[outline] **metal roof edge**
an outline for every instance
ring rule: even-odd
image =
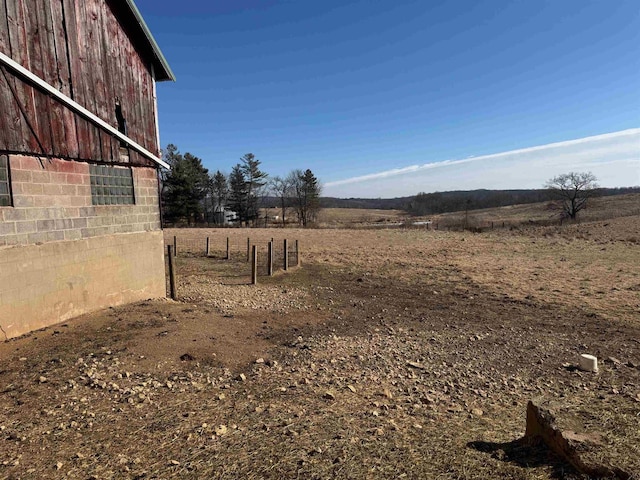
[[[156,72],[158,82],[159,81],[168,80],[173,81],[177,81],[174,74],[166,59],[162,53],[149,28],[143,18],[139,10],[135,4],[134,0],[125,0],[125,1],[143,32],[152,49],[155,56],[164,73],[166,78],[162,78],[162,76],[158,75],[161,72]]]

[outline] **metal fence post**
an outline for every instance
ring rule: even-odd
[[[226,242],[226,260],[229,260],[230,258],[230,241],[229,237],[227,237]]]
[[[175,300],[177,296],[175,268],[175,252],[176,251],[172,252],[172,245],[167,245],[168,253],[168,263],[169,275],[170,297],[171,299]]]
[[[248,237],[247,240],[247,262],[251,261],[250,260],[250,253],[251,255],[250,246],[250,237]]]
[[[257,246],[253,244],[252,251],[252,266],[251,283],[254,285],[258,284],[257,283]]]
[[[287,239],[284,239],[284,258],[283,267],[284,271],[287,271],[288,269],[288,243]]]
[[[177,236],[174,235],[173,240],[173,256],[177,256]]]
[[[267,272],[268,276],[272,276],[273,274],[273,241],[269,241],[271,242],[268,242],[268,251],[267,268]]]
[[[207,257],[210,256],[210,238],[208,237],[206,237],[206,255]]]
[[[295,240],[296,261],[296,266],[299,266],[300,264],[300,255],[299,244],[299,240]]]

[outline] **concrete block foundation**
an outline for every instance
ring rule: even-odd
[[[82,239],[0,248],[0,326],[5,333],[0,332],[0,337],[12,338],[37,329],[52,325],[91,311],[150,298],[164,297],[166,293],[163,234],[159,231],[153,231],[107,235]]]

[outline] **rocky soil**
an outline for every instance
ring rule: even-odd
[[[104,311],[0,345],[0,478],[316,478],[573,479],[584,478],[542,446],[527,446],[517,441],[524,433],[526,403],[532,398],[552,406],[561,429],[590,435],[579,446],[584,459],[640,473],[640,322],[634,310],[638,298],[628,289],[613,302],[605,296],[546,296],[538,287],[566,278],[567,265],[589,277],[589,289],[611,289],[610,274],[624,285],[634,285],[638,268],[626,263],[638,257],[640,247],[625,240],[613,241],[608,255],[591,237],[570,239],[581,248],[564,250],[565,262],[553,257],[560,234],[504,232],[501,236],[424,232],[315,232],[305,239],[303,267],[271,278],[261,277],[258,286],[246,286],[246,263],[185,255],[178,258],[180,301],[154,300]],[[499,278],[478,274],[479,259],[500,258],[499,252],[508,252],[512,261],[501,260]],[[601,360],[597,375],[576,369],[579,354],[592,353]],[[514,271],[539,274],[548,280],[508,277]],[[592,265],[580,265],[592,253]]]

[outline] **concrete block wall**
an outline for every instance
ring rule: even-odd
[[[17,155],[9,155],[9,159],[13,207],[0,207],[0,246],[23,245],[65,240],[75,240],[119,233],[128,233],[161,230],[160,220],[157,175],[155,168],[133,167],[135,205],[92,205],[90,180],[88,163],[55,159],[48,159]]]
[[[15,337],[34,330],[65,321],[70,318],[99,309],[151,298],[165,297],[166,293],[163,235],[160,231],[100,236],[86,239],[0,248],[0,306],[0,340]]]
[[[166,292],[163,236],[160,223],[157,173],[154,168],[133,167],[135,205],[92,205],[89,163],[15,155],[9,155],[10,174],[13,206],[0,208],[0,337],[11,338],[98,309],[150,298],[164,297]]]

